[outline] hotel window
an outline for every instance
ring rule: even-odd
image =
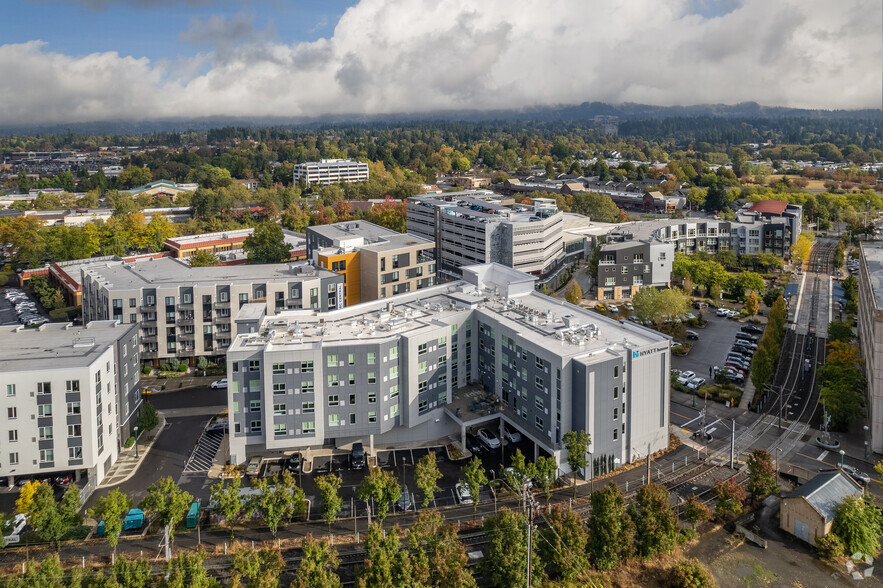
[[[68,437],[81,437],[81,425],[77,424],[72,425],[68,425]]]
[[[331,375],[327,376],[327,382],[329,387],[337,387],[339,384],[339,377],[336,375]]]
[[[425,392],[428,388],[428,382],[424,381],[418,383],[418,393],[420,393]]]
[[[536,428],[542,431],[544,427],[544,419],[543,419],[538,416],[536,417],[535,418],[535,424]]]
[[[301,364],[301,372],[304,373],[313,373],[314,366],[314,362],[312,361],[302,361]]]
[[[443,355],[439,357],[438,362],[439,367],[442,367],[446,365],[447,361],[447,355]]]
[[[276,394],[281,394],[285,392],[285,383],[273,383],[273,392]]]
[[[426,353],[428,349],[428,345],[427,343],[423,343],[419,345],[418,346],[418,355],[422,355]]]
[[[9,442],[17,442],[18,440],[18,431],[16,430],[10,430],[8,433]]]
[[[337,395],[329,395],[328,398],[328,406],[339,406],[339,396]]]
[[[313,421],[303,422],[302,429],[302,434],[311,434],[315,433],[315,422]]]
[[[376,423],[377,421],[377,412],[375,411],[369,411],[368,414],[368,422],[371,423]]]
[[[53,427],[39,427],[39,440],[49,440],[53,439]]]
[[[348,375],[348,384],[351,385],[355,385],[355,374],[351,373],[349,374]]]
[[[535,407],[539,410],[544,410],[544,402],[543,398],[539,396],[535,396]]]
[[[618,386],[613,388],[613,398],[616,399],[618,398],[619,392],[619,388]]]
[[[446,345],[446,337],[439,337],[437,343],[439,348],[447,346]]]
[[[274,436],[276,437],[285,435],[287,431],[286,426],[283,422],[283,424],[274,424]]]
[[[272,373],[277,375],[286,373],[285,372],[285,364],[283,363],[273,363],[272,366]]]
[[[354,361],[355,354],[350,353],[349,355],[348,353],[348,365],[353,366],[355,362]]]
[[[250,431],[256,433],[260,433],[262,429],[262,422],[259,420],[254,420],[250,422]]]
[[[248,293],[240,293],[238,297],[240,305],[249,303],[249,298]]]
[[[543,391],[544,389],[544,382],[542,378],[536,375],[535,380],[535,386],[538,390]]]
[[[614,428],[613,431],[613,439],[614,441],[618,439],[618,429]]]
[[[390,399],[398,397],[399,394],[398,385],[394,385],[389,387],[389,395]]]
[[[337,367],[338,363],[338,356],[335,354],[331,354],[327,356],[326,363],[327,367]]]
[[[368,352],[367,355],[367,361],[368,365],[372,365],[376,364],[376,353],[374,352]]]
[[[389,350],[389,359],[392,360],[397,359],[399,356],[399,352],[398,347],[391,347]]]
[[[368,384],[375,384],[376,382],[376,372],[368,372],[367,379],[368,377]]]
[[[376,392],[370,392],[368,395],[368,403],[376,403]]]
[[[7,413],[8,419],[12,420],[17,418],[17,407],[8,407],[7,409]]]
[[[420,400],[418,404],[418,411],[422,413],[423,412],[428,409],[428,401],[426,400]]]
[[[395,404],[390,407],[390,418],[393,418],[399,415],[400,407],[398,404]]]
[[[418,365],[418,375],[420,375],[424,374],[427,370],[427,362],[420,362]]]
[[[309,402],[302,402],[302,407],[301,412],[304,414],[309,414],[314,413],[315,408],[314,404],[315,403],[311,401]]]
[[[80,408],[80,402],[68,402],[67,405],[67,415],[75,415],[80,414],[81,409]]]
[[[399,370],[397,365],[391,367],[389,371],[389,377],[390,379],[394,379],[398,377]]]
[[[255,372],[260,371],[260,360],[250,360],[249,362],[249,366],[248,371],[251,372]]]
[[[618,408],[614,408],[613,411],[613,418],[614,420],[618,419],[619,416],[618,412]]]
[[[614,372],[613,377],[618,377],[619,375],[619,366],[614,366]]]
[[[335,415],[329,415],[328,418],[328,423],[329,427],[337,427],[339,424],[339,415],[333,414]]]
[[[37,394],[51,394],[51,382],[37,382]],[[96,375],[96,381],[100,383],[100,371]]]
[[[251,400],[249,405],[250,409],[249,407],[250,412],[259,412],[261,409],[261,401],[259,400]]]

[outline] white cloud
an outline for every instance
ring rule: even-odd
[[[137,118],[217,116],[311,116],[324,114],[422,112],[443,109],[495,109],[592,101],[649,103],[663,105],[754,101],[768,105],[817,108],[880,108],[881,102],[879,23],[883,15],[880,2],[870,6],[862,0],[729,0],[717,4],[695,0],[629,0],[548,0],[542,3],[526,0],[362,0],[343,14],[329,38],[289,46],[265,40],[244,17],[194,23],[184,37],[201,42],[228,35],[251,41],[227,45],[187,60],[160,63],[109,53],[73,57],[47,51],[40,42],[0,46],[0,120],[8,123],[61,122]]]

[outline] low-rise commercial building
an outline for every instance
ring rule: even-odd
[[[795,490],[782,495],[780,518],[780,528],[815,547],[817,540],[831,532],[837,506],[847,498],[862,495],[863,489],[857,482],[841,471],[831,471],[820,473]]]
[[[83,321],[114,319],[124,323],[140,325],[141,359],[156,365],[174,358],[195,363],[199,356],[221,358],[238,330],[234,317],[242,306],[255,302],[262,303],[270,313],[285,309],[313,308],[322,312],[344,307],[343,276],[330,271],[304,264],[282,264],[191,267],[182,260],[162,258],[132,261],[109,261],[82,269]]]
[[[535,450],[563,459],[562,437],[569,430],[584,430],[591,434],[590,459],[616,464],[627,463],[668,446],[670,342],[667,337],[629,322],[622,323],[536,292],[534,277],[495,263],[462,268],[463,280],[331,312],[285,311],[269,315],[264,307],[242,310],[243,329],[227,350],[231,463],[243,463],[254,454],[362,441],[369,447],[458,435],[464,443],[467,426],[509,423],[535,443]],[[477,412],[476,388],[495,399]]]
[[[131,434],[140,405],[138,327],[114,321],[95,321],[82,326],[67,324],[46,324],[36,329],[3,326],[0,331],[0,372],[3,376],[0,386],[0,418],[4,419],[4,431],[0,437],[0,476],[14,479],[86,472],[90,483],[99,483],[116,460],[121,446]]]
[[[323,159],[317,162],[307,162],[294,165],[293,178],[295,184],[302,180],[308,186],[314,184],[325,185],[329,184],[365,181],[369,180],[369,169],[367,163],[357,161],[338,159]]]
[[[331,224],[308,227],[306,233],[308,256],[314,265],[337,272],[345,276],[344,288],[347,306],[408,292],[420,290],[434,285],[436,277],[435,243],[413,235],[400,233],[365,221],[347,221]]]
[[[200,252],[207,252],[223,258],[235,258],[240,264],[245,262],[243,247],[245,240],[254,233],[254,228],[245,228],[228,231],[181,236],[167,239],[163,242],[163,248],[171,252],[172,256],[176,258],[188,258]],[[286,229],[282,229],[284,239],[290,250],[291,254],[290,261],[294,261],[306,259],[306,243],[304,235]]]

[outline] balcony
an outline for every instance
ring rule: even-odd
[[[194,321],[194,316],[192,312],[188,314],[178,316],[176,322],[180,325],[192,325]]]
[[[230,304],[229,300],[227,301],[218,301],[213,304],[213,308],[217,309],[230,308]]]
[[[229,324],[231,320],[231,316],[218,316],[213,319],[213,322],[221,324]]]

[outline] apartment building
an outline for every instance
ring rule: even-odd
[[[883,242],[866,241],[861,243],[861,261],[857,277],[859,285],[858,300],[858,338],[861,349],[868,386],[870,441],[871,450],[878,454],[883,453]],[[877,361],[878,356],[882,361]]]
[[[317,162],[307,162],[294,165],[293,178],[295,184],[303,180],[307,186],[314,184],[324,185],[337,183],[367,181],[369,177],[369,169],[367,163],[341,159],[323,159]]]
[[[326,225],[308,227],[306,233],[308,256],[314,265],[340,273],[344,276],[344,291],[347,306],[430,287],[435,284],[436,276],[435,246],[433,242],[410,234],[404,234],[364,221],[347,221]]]
[[[670,286],[672,265],[675,252],[675,244],[654,239],[634,239],[631,233],[623,232],[611,232],[606,243],[600,247],[597,278],[597,300],[616,300],[632,298],[643,286],[664,287]]]
[[[435,242],[439,263],[439,271],[447,280],[460,277],[460,268],[464,266],[494,262],[534,275],[543,277],[558,267],[558,262],[563,254],[563,214],[558,209],[553,199],[533,199],[531,205],[505,204],[501,197],[490,193],[469,192],[426,196],[419,196],[409,199],[407,205],[407,226],[408,232]]]
[[[0,372],[3,376],[0,392],[0,414],[6,430],[0,436],[0,476],[8,479],[10,488],[16,479],[24,478],[86,473],[90,482],[99,483],[116,460],[121,446],[130,435],[140,406],[138,329],[136,325],[122,324],[116,321],[94,321],[82,326],[53,323],[34,329],[19,327],[0,327]]]
[[[668,445],[670,342],[667,337],[629,322],[621,323],[536,292],[534,276],[494,263],[462,268],[463,280],[331,312],[283,311],[269,315],[262,306],[254,312],[244,308],[242,321],[249,324],[233,342],[227,352],[231,463],[243,463],[254,454],[360,441],[368,447],[434,439],[457,433],[464,440],[467,427],[508,423],[534,442],[536,450],[563,460],[562,436],[569,430],[586,430],[592,437],[592,456],[625,464]],[[478,387],[497,398],[498,405],[485,414],[472,413],[464,404]]]
[[[330,271],[304,264],[282,264],[191,267],[185,261],[169,258],[109,262],[82,269],[83,321],[111,320],[140,325],[141,361],[158,365],[174,357],[194,364],[199,356],[221,358],[238,330],[235,318],[241,307],[256,302],[265,306],[269,312],[285,309],[309,308],[326,311],[344,307],[343,276]]]

